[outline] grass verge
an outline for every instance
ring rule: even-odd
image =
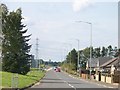
[[[19,73],[18,78],[18,88],[23,88],[28,86],[38,81],[42,78],[43,78],[43,77],[45,74],[45,72],[37,71],[30,71],[30,73],[29,71],[27,75],[20,75]],[[12,82],[13,73],[5,72],[0,71],[0,74],[2,74],[2,88],[11,88]]]

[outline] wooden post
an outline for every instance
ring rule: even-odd
[[[113,83],[113,75],[111,73],[111,83]]]

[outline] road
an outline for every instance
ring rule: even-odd
[[[40,82],[41,83],[39,83],[32,87],[33,88],[74,88],[72,89],[81,88],[106,88],[102,86],[95,83],[88,82],[84,80],[78,79],[71,76],[64,72],[55,72],[55,71],[51,69],[51,70],[48,71],[45,76]]]

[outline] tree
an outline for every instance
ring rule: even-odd
[[[86,61],[89,59],[87,58],[86,57],[83,53],[83,50],[80,50],[79,53],[79,63],[81,68],[86,68]]]
[[[116,46],[114,49],[114,57],[118,57],[120,53],[120,51]]]
[[[86,59],[88,60],[90,57],[90,48],[86,47],[88,48],[83,49],[83,53]]]
[[[100,46],[99,48],[95,48],[96,55],[96,59],[97,58],[101,56],[100,52],[101,50]]]
[[[105,49],[106,53],[106,56],[108,56],[108,48]]]
[[[77,61],[77,52],[74,48],[71,52],[71,63],[76,63]]]
[[[70,51],[66,57],[66,63],[70,63],[71,61],[71,53]]]
[[[102,47],[101,54],[102,57],[105,57],[106,55],[106,48],[104,47]]]
[[[117,52],[118,50],[118,48],[116,47],[114,47],[114,51]]]
[[[73,50],[69,52],[66,58],[66,60],[67,62],[65,63],[69,64],[71,69],[73,70],[77,70],[77,57],[78,59],[77,55],[77,52],[74,48]]]
[[[113,50],[111,45],[109,45],[108,48],[108,55],[111,56],[112,56],[113,52],[112,54],[112,50]]]
[[[31,35],[26,36],[24,35],[27,31],[28,30],[23,28],[27,27],[21,22],[23,18],[22,17],[22,11],[20,8],[18,9],[14,12],[15,11],[11,12],[7,13],[9,14],[5,14],[3,13],[4,15],[2,27],[4,29],[2,29],[4,37],[3,43],[2,47],[3,47],[2,53],[3,61],[2,69],[5,71],[16,73],[22,74],[26,74],[30,69],[30,65],[29,63],[31,55],[29,55],[30,50],[31,46],[31,45],[28,44],[29,38]]]
[[[6,5],[4,4],[0,4],[0,14],[5,15],[9,14],[8,13],[8,9]],[[2,18],[3,18],[3,17],[2,16]]]

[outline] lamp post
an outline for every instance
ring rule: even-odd
[[[78,55],[77,66],[77,70],[79,70],[79,39],[75,39],[78,41]]]
[[[91,65],[92,53],[92,23],[90,22],[80,21],[76,21],[80,23],[85,23],[90,25],[90,64],[89,62],[90,70],[90,80],[91,78]]]

